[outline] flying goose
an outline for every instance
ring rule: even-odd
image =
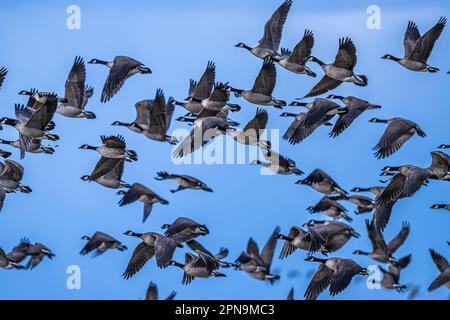
[[[155,141],[168,142],[171,144],[175,144],[178,142],[176,138],[171,136],[167,135],[170,125],[174,109],[174,100],[171,96],[166,103],[164,93],[162,89],[157,89],[155,97],[153,101],[141,101],[141,103],[147,104],[148,120],[148,124],[146,128],[142,128],[144,136],[150,139]],[[139,125],[135,123],[136,127]]]
[[[235,264],[227,262],[221,261],[224,259],[228,256],[229,252],[228,248],[222,247],[220,249],[218,253],[214,254],[209,251],[202,245],[197,241],[193,239],[186,241],[186,243],[191,250],[196,251],[200,251],[207,254],[212,257],[216,259],[216,260],[219,264],[220,267],[224,268],[228,268],[234,266],[235,266]]]
[[[154,232],[140,233],[136,233],[132,231],[128,231],[123,234],[130,236],[140,238],[142,241],[134,250],[127,267],[123,275],[124,279],[129,279],[142,269],[146,262],[155,256],[157,265],[160,268],[166,268],[170,263],[175,250],[177,247],[182,248],[182,245],[169,238]]]
[[[362,75],[356,75],[353,70],[357,62],[356,48],[352,40],[348,37],[339,39],[339,49],[334,62],[330,64],[326,64],[312,55],[307,59],[320,65],[325,73],[323,77],[311,90],[304,98],[320,95],[336,88],[344,82],[351,82],[359,86],[367,86],[368,80],[366,76]]]
[[[202,107],[209,110],[218,112],[225,110],[229,110],[233,112],[239,111],[242,108],[238,105],[229,103],[229,96],[230,86],[226,83],[219,82],[214,84],[213,90],[209,96],[203,99],[200,99],[193,96],[190,99],[194,102],[201,103]]]
[[[185,263],[183,264],[179,263],[174,260],[170,261],[170,265],[175,266],[180,268],[184,271],[183,275],[182,284],[187,285],[191,283],[194,278],[224,277],[227,275],[215,271],[220,268],[218,261],[213,257],[206,253],[196,249],[197,256],[190,253],[185,253]]]
[[[281,279],[279,275],[271,274],[270,270],[277,241],[281,229],[278,226],[271,235],[261,252],[259,252],[259,248],[255,241],[251,237],[249,240],[246,251],[243,251],[237,259],[235,263],[237,270],[242,270],[249,274],[252,277],[259,280],[267,280],[272,284],[275,280]]]
[[[351,222],[353,219],[347,215],[347,210],[341,204],[334,200],[326,196],[324,196],[315,206],[310,206],[306,209],[311,213],[316,213],[320,212],[334,219],[338,219],[341,218],[349,222]]]
[[[81,180],[86,181],[94,181],[104,187],[109,188],[115,189],[126,188],[131,188],[131,186],[122,180],[122,177],[124,169],[125,160],[120,160],[117,165],[115,159],[109,159],[102,157],[98,163],[97,163],[96,167],[91,175],[86,175],[81,177]],[[92,177],[97,177],[93,180]]]
[[[31,256],[26,266],[27,269],[33,269],[39,265],[45,257],[47,257],[52,260],[55,255],[50,249],[41,243],[35,243],[34,245],[30,245],[27,251],[27,256]]]
[[[395,261],[397,260],[392,256],[398,248],[403,244],[409,235],[410,231],[410,224],[406,222],[402,222],[402,227],[399,233],[388,243],[385,242],[383,235],[380,230],[376,228],[374,221],[369,222],[369,220],[366,220],[366,225],[369,237],[372,244],[372,252],[366,252],[361,250],[357,250],[353,252],[353,254],[360,255],[366,255],[375,260],[379,262],[385,263]]]
[[[401,118],[397,117],[395,118],[387,119],[385,120],[377,118],[373,118],[368,122],[377,123],[384,123],[388,124],[386,129],[379,141],[375,147],[376,152],[374,154],[378,159],[382,159],[390,156],[396,152],[416,133],[421,137],[426,137],[426,133],[415,122]]]
[[[400,282],[400,276],[401,270],[406,268],[409,264],[411,260],[411,254],[400,259],[396,262],[395,261],[390,263],[387,270],[380,266],[379,267],[383,275],[382,281],[376,281],[374,278],[371,282],[380,284],[384,288],[389,289],[393,289],[400,293],[404,291],[407,287],[406,285],[400,285],[399,280]]]
[[[186,175],[170,174],[166,172],[158,172],[157,174],[158,176],[154,178],[159,181],[171,179],[175,179],[178,183],[179,185],[177,189],[170,190],[171,194],[182,190],[187,189],[201,190],[209,192],[213,192],[214,191],[210,188],[204,183],[198,179],[191,176]]]
[[[8,72],[7,68],[2,67],[1,69],[0,67],[0,90],[2,86]]]
[[[189,218],[185,217],[179,217],[171,224],[164,224],[161,228],[166,229],[165,236],[171,238],[179,243],[183,243],[187,241],[191,240],[199,236],[204,236],[210,233],[206,225],[197,223],[197,222]]]
[[[356,209],[355,214],[362,214],[371,212],[375,208],[375,204],[373,199],[365,196],[359,195],[351,195],[349,196],[345,195],[341,195],[343,196],[338,196],[336,200],[345,200],[350,202],[357,206],[357,211]],[[355,187],[354,189],[351,190],[355,190]]]
[[[346,289],[350,285],[352,278],[356,275],[368,275],[368,271],[352,260],[351,259],[335,258],[322,259],[310,256],[305,259],[307,261],[321,263],[318,269],[315,273],[304,295],[307,300],[315,300],[328,286],[331,296],[334,296]]]
[[[101,156],[110,159],[124,159],[133,161],[137,161],[137,153],[133,150],[126,150],[126,143],[124,137],[121,135],[113,136],[109,136],[101,135],[100,137],[102,142],[102,146],[97,147],[88,145],[89,144],[84,144],[78,148],[80,149],[89,150],[94,150],[98,152]]]
[[[121,242],[107,234],[100,231],[96,231],[91,237],[85,235],[80,239],[88,241],[79,253],[83,256],[93,252],[92,257],[97,257],[103,254],[110,249],[116,249],[120,251],[124,251],[128,249]]]
[[[383,186],[374,186],[370,187],[356,187],[350,190],[352,192],[370,192],[376,197],[378,197],[384,191],[385,187]]]
[[[275,87],[277,74],[275,65],[271,59],[265,59],[262,67],[257,77],[251,90],[247,90],[237,89],[230,86],[230,90],[235,93],[236,97],[242,96],[244,99],[253,104],[265,106],[271,106],[282,109],[286,105],[286,101],[275,99],[272,94]]]
[[[26,106],[29,108],[36,110],[43,106],[55,98],[56,98],[57,102],[60,103],[67,103],[68,101],[66,98],[58,97],[55,93],[51,92],[46,92],[40,91],[34,88],[33,88],[29,90],[22,90],[17,94],[21,95],[25,95],[29,97]]]
[[[331,94],[326,99],[337,99],[343,102],[347,106],[344,108],[344,112],[339,113],[339,117],[335,125],[329,135],[334,138],[341,134],[345,129],[349,127],[356,118],[360,116],[363,112],[367,110],[380,109],[381,106],[370,103],[367,101],[351,96],[345,97]]]
[[[42,146],[42,141],[40,140],[35,139],[31,141],[26,150],[26,152],[35,153],[39,153],[52,154],[55,152],[55,148]],[[15,148],[20,149],[20,140],[11,141],[2,139],[0,139],[0,144],[4,144],[9,145]]]
[[[85,85],[86,75],[86,71],[84,62],[82,58],[77,55],[65,84],[65,98],[67,101],[58,105],[56,112],[64,116],[74,118],[96,119],[96,115],[92,112],[83,110],[85,107],[89,99],[93,94],[93,88]]]
[[[275,11],[271,17],[266,23],[264,29],[264,33],[263,37],[259,41],[258,45],[252,48],[241,42],[235,45],[235,47],[244,48],[251,52],[254,55],[259,58],[263,59],[269,56],[277,57],[283,29],[286,19],[292,4],[292,0],[285,0],[281,6]]]
[[[443,285],[447,288],[450,288],[450,266],[447,260],[440,254],[434,250],[430,248],[430,253],[433,260],[433,261],[439,270],[440,272],[439,276],[432,282],[428,288],[428,291],[431,292],[437,289]]]
[[[316,77],[316,74],[313,72],[305,65],[308,60],[309,56],[311,55],[311,51],[314,45],[314,36],[311,30],[305,30],[304,35],[300,42],[295,46],[292,52],[287,49],[283,48],[281,50],[281,54],[279,58],[273,56],[272,59],[285,69],[298,74],[306,74],[312,77]]]
[[[291,255],[296,249],[300,249],[306,251],[310,253],[316,252],[321,250],[322,242],[327,241],[323,237],[314,230],[310,228],[306,231],[296,226],[292,226],[289,231],[288,235],[278,234],[277,239],[285,241],[279,256],[280,259],[284,259]]]
[[[152,282],[150,282],[146,293],[146,299],[144,300],[159,300],[158,289],[156,283]],[[172,300],[175,298],[176,294],[175,290],[174,292],[173,290],[166,298],[165,300]]]
[[[25,269],[25,267],[9,259],[6,254],[2,248],[0,248],[0,268],[7,269]]]
[[[199,114],[203,107],[201,101],[210,97],[215,83],[215,69],[216,71],[215,63],[211,61],[208,61],[207,66],[204,72],[201,77],[197,82],[191,79],[189,88],[188,97],[184,102],[181,102],[174,100],[175,105],[181,106],[192,114]]]
[[[20,182],[23,178],[24,172],[24,168],[18,163],[12,160],[5,160],[4,163],[0,162],[0,211],[3,207],[4,201],[7,193],[12,193],[18,191],[25,193],[31,193],[32,191],[30,187],[24,185]]]
[[[135,183],[126,191],[121,190],[116,193],[123,196],[119,202],[119,206],[127,205],[134,202],[138,200],[144,204],[143,223],[146,221],[150,214],[154,203],[159,203],[168,206],[169,202],[158,195],[150,189],[143,185],[139,183]]]
[[[449,211],[450,211],[450,204],[433,204],[431,207],[431,209],[443,209]]]
[[[288,175],[294,174],[295,175],[301,175],[305,173],[296,167],[296,162],[293,160],[285,157],[275,152],[270,150],[270,143],[268,144],[264,141],[260,141],[266,143],[263,143],[263,155],[268,162],[264,162],[260,160],[255,160],[250,163],[254,164],[261,165],[266,168],[277,174]]]
[[[92,64],[101,64],[107,66],[110,70],[109,74],[106,80],[102,91],[101,100],[102,103],[105,103],[111,99],[121,88],[124,84],[127,79],[132,76],[138,73],[145,74],[151,74],[152,72],[150,68],[146,67],[140,62],[132,58],[124,56],[116,56],[113,61],[105,61],[98,59],[93,59],[87,63]]]
[[[402,66],[411,71],[428,72],[434,73],[440,70],[439,69],[428,65],[427,61],[433,49],[435,43],[439,38],[447,22],[447,17],[441,17],[436,25],[423,35],[421,37],[417,26],[413,21],[409,21],[405,34],[403,43],[404,45],[404,58],[397,58],[389,54],[384,55],[382,59],[392,60],[398,63]]]
[[[136,112],[136,117],[134,121],[130,123],[123,122],[119,121],[115,121],[110,125],[117,126],[122,126],[126,127],[130,130],[137,133],[142,133],[148,128],[149,124],[149,107],[151,107],[151,103],[147,100],[136,102],[135,106]]]
[[[349,194],[344,190],[326,173],[320,169],[314,169],[309,176],[302,180],[297,181],[296,184],[308,185],[318,192],[328,195],[335,194]]]
[[[268,111],[258,108],[255,115],[246,125],[243,130],[237,130],[235,129],[227,130],[226,134],[233,138],[236,141],[241,144],[253,146],[261,146],[266,147],[266,143],[262,143],[261,136],[263,135],[267,125],[268,119]]]

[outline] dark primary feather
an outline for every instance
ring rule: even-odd
[[[85,97],[85,90],[86,70],[83,58],[77,56],[74,62],[67,79],[65,85],[65,98],[69,101],[64,104],[81,109],[84,107]]]
[[[0,90],[2,86],[8,72],[9,71],[5,68],[3,66],[0,70]]]
[[[256,93],[260,93],[266,95],[272,95],[276,82],[276,78],[277,74],[275,64],[269,59],[265,59],[262,67],[253,85],[252,92]]]
[[[334,62],[334,66],[344,68],[352,71],[357,62],[356,51],[355,45],[351,39],[347,37],[348,38],[343,38],[339,39],[339,49]]]
[[[111,158],[101,157],[99,161],[97,163],[93,171],[89,177],[88,180],[93,181],[107,174],[112,171],[124,161],[126,160],[122,159],[115,159]]]
[[[447,18],[441,17],[436,25],[433,27],[421,37],[419,39],[416,43],[415,47],[411,52],[409,58],[415,61],[419,61],[425,63],[426,63],[430,55],[435,43],[440,36],[447,22]]]
[[[338,80],[331,78],[326,75],[324,75],[320,81],[314,86],[308,94],[303,97],[305,98],[312,97],[324,94],[325,93],[338,87],[342,82]]]
[[[146,263],[149,260],[155,255],[155,249],[153,246],[149,246],[143,242],[139,243],[134,251],[126,269],[123,275],[124,279],[129,279],[139,271]]]
[[[304,295],[306,300],[313,300],[317,299],[318,295],[326,289],[330,285],[333,275],[333,271],[327,267],[323,264],[321,264],[310,282]]]
[[[215,69],[216,71],[215,63],[209,60],[206,69],[198,82],[196,83],[195,88],[193,92],[193,96],[194,98],[202,100],[208,98],[211,93],[213,86],[215,82]]]
[[[402,222],[402,227],[399,233],[387,244],[387,248],[390,254],[391,254],[395,253],[398,248],[403,244],[409,235],[411,227],[409,223],[407,222]]]
[[[405,32],[403,44],[404,44],[404,57],[409,57],[415,46],[420,37],[420,33],[417,26],[413,21],[409,21],[408,24],[406,32]]]
[[[289,11],[292,4],[292,0],[286,0],[273,14],[270,19],[266,23],[264,29],[264,34],[262,38],[259,42],[259,45],[264,48],[267,48],[272,50],[277,51],[281,40],[282,31]]]
[[[158,300],[158,288],[155,282],[150,282],[146,293],[146,300]]]
[[[312,31],[310,30],[305,30],[305,31],[304,35],[302,39],[294,48],[288,60],[291,62],[303,65],[305,64],[308,58],[311,54],[311,51],[314,45],[314,36]]]

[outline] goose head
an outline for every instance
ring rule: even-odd
[[[244,48],[248,50],[251,50],[251,47],[250,47],[245,44],[241,42],[237,44],[236,43],[235,47],[242,48]]]
[[[88,241],[90,240],[90,237],[86,235],[85,235],[80,239]]]
[[[381,59],[391,60],[395,61],[399,61],[401,59],[394,57],[395,56],[389,54],[385,54],[382,58],[381,56]]]

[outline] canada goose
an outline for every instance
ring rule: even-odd
[[[310,256],[306,258],[305,261],[315,262],[319,262],[321,263],[318,269],[315,273],[304,295],[307,300],[316,300],[320,293],[324,291],[328,286],[330,291],[331,296],[334,296],[341,292],[348,287],[352,279],[356,275],[368,275],[368,270],[362,267],[351,259],[335,258],[322,259]]]
[[[105,61],[98,59],[93,59],[88,62],[90,64],[101,64],[107,66],[110,70],[109,74],[105,82],[102,93],[100,102],[105,103],[111,99],[121,88],[124,84],[127,79],[132,76],[138,73],[145,74],[151,74],[152,72],[150,68],[146,67],[140,62],[132,58],[124,56],[116,56],[113,61]]]
[[[386,244],[383,235],[380,230],[377,229],[373,220],[370,222],[366,219],[366,225],[369,237],[372,244],[372,252],[366,252],[361,250],[357,250],[353,252],[353,254],[360,255],[366,255],[375,260],[379,262],[386,263],[392,261],[396,261],[393,255],[398,248],[402,245],[408,236],[410,232],[410,224],[406,222],[402,222],[402,227],[400,231],[390,242]]]
[[[296,184],[308,185],[318,192],[329,195],[334,194],[349,194],[344,190],[326,173],[320,169],[314,169],[308,177],[302,180],[297,181]]]
[[[382,281],[377,281],[373,278],[373,283],[378,283],[383,287],[387,289],[393,289],[400,293],[404,291],[408,286],[399,284],[401,270],[407,267],[411,260],[411,254],[400,259],[396,262],[391,262],[389,265],[388,270],[383,269],[385,268],[378,266],[383,275]]]
[[[5,163],[0,162],[0,211],[3,207],[4,201],[7,193],[12,193],[18,191],[25,193],[31,193],[32,191],[30,187],[23,185],[20,181],[22,180],[24,173],[24,168],[18,163],[12,160],[5,160]]]
[[[450,147],[450,145],[444,144],[442,144],[437,148],[442,149],[449,149]]]
[[[354,120],[362,114],[365,110],[380,109],[382,106],[372,104],[367,101],[351,96],[346,97],[335,95],[329,95],[326,99],[337,99],[343,102],[347,106],[344,108],[344,112],[339,113],[339,117],[335,125],[329,135],[334,138],[341,134],[344,130],[350,126]]]
[[[135,105],[136,113],[136,117],[134,121],[130,123],[120,122],[122,121],[115,121],[110,125],[117,126],[122,126],[126,127],[132,131],[138,133],[142,133],[148,128],[149,124],[149,108],[151,107],[151,103],[149,103],[149,100],[144,100],[136,103]]]
[[[390,119],[384,120],[376,118],[372,118],[369,122],[376,123],[387,123],[388,125],[385,131],[377,144],[374,149],[377,151],[373,154],[379,159],[382,159],[390,156],[399,150],[402,146],[405,143],[416,133],[421,137],[426,137],[425,133],[415,122],[401,118],[396,117]]]
[[[194,126],[189,135],[185,137],[183,141],[179,144],[172,154],[173,158],[180,158],[192,153],[197,150],[201,148],[216,137],[225,133],[229,126],[228,122],[224,119],[215,116],[198,119],[194,124]]]
[[[257,109],[256,114],[246,125],[243,130],[227,130],[226,134],[233,138],[236,142],[246,145],[257,146],[261,146],[260,141],[262,135],[263,135],[267,125],[268,119],[268,111],[261,109]]]
[[[251,103],[258,105],[267,106],[271,106],[282,109],[286,105],[286,101],[275,99],[272,95],[273,91],[275,87],[277,74],[274,62],[270,58],[266,58],[260,71],[257,77],[251,90],[247,90],[237,89],[230,86],[230,90],[235,93],[237,97],[241,96],[246,100]]]
[[[109,188],[115,189],[126,188],[131,188],[131,186],[122,180],[122,177],[124,169],[125,160],[120,160],[116,166],[115,163],[115,159],[108,159],[102,157],[91,175],[82,176],[80,180],[87,181],[94,181],[104,187]],[[101,175],[103,172],[107,172],[104,175],[98,176],[98,171]],[[96,179],[91,179],[92,174],[97,177]]]
[[[213,257],[199,250],[197,250],[198,257],[189,253],[185,253],[185,263],[183,264],[177,262],[173,260],[169,264],[180,268],[184,271],[182,282],[183,285],[187,285],[191,283],[194,278],[224,277],[226,277],[226,275],[216,271],[220,266],[217,260]]]
[[[86,144],[81,145],[78,149],[90,150],[94,150],[98,152],[101,156],[110,159],[124,159],[133,161],[137,161],[137,153],[133,150],[126,150],[126,143],[124,137],[121,135],[113,136],[109,136],[101,135],[100,137],[102,142],[102,146],[97,147]]]
[[[264,29],[264,33],[263,37],[259,41],[258,45],[252,48],[241,42],[235,45],[235,47],[244,48],[251,52],[254,55],[259,58],[263,59],[269,56],[277,57],[283,29],[286,19],[292,4],[292,0],[285,0],[281,6],[275,11],[271,17],[266,23]]]
[[[448,262],[444,257],[434,250],[430,248],[430,253],[433,260],[440,272],[439,276],[432,282],[428,288],[428,291],[431,292],[439,288],[439,287],[443,285],[447,288],[450,288],[450,266]]]
[[[175,144],[178,142],[176,138],[171,136],[167,135],[170,125],[174,109],[174,101],[171,96],[166,103],[164,93],[162,89],[157,89],[155,97],[153,102],[147,101],[148,105],[147,109],[148,111],[148,124],[147,128],[143,130],[143,134],[148,138],[155,141],[169,142],[171,144]]]
[[[8,72],[7,68],[2,67],[1,69],[0,67],[0,90],[2,86]]]
[[[174,101],[175,105],[181,106],[191,113],[196,114],[200,113],[203,107],[201,103],[202,100],[209,98],[212,92],[215,81],[215,69],[216,71],[215,63],[211,61],[208,61],[207,66],[199,81],[197,82],[191,79],[189,88],[188,97],[185,102]]]
[[[159,300],[158,292],[158,288],[155,282],[150,282],[146,293],[146,300]],[[177,293],[174,291],[172,291],[166,298],[165,300],[173,300],[175,297]]]
[[[33,140],[40,140],[47,139],[53,141],[59,140],[58,136],[47,132],[46,128],[56,111],[57,105],[56,95],[52,94],[48,99],[46,103],[37,110],[32,109],[19,104],[15,104],[15,109],[16,119],[6,118],[6,117],[0,120],[0,124],[4,124],[12,126],[19,132],[20,150],[20,158],[24,159],[26,150]]]
[[[428,72],[434,73],[440,70],[439,69],[428,65],[427,61],[433,49],[435,43],[439,38],[446,24],[447,20],[445,17],[441,17],[435,26],[422,36],[421,37],[417,26],[413,21],[409,21],[405,34],[403,43],[404,45],[404,58],[397,58],[389,54],[384,55],[382,59],[392,60],[409,70],[413,71]]]
[[[53,154],[55,151],[55,149],[51,147],[46,147],[42,146],[42,142],[43,141],[35,139],[31,141],[26,150],[26,152],[34,153],[38,153]],[[0,139],[0,144],[4,144],[9,145],[15,148],[20,149],[20,140],[11,141],[2,139]]]
[[[433,204],[431,207],[431,209],[443,209],[449,211],[450,211],[450,204]]]
[[[341,218],[349,222],[351,222],[353,219],[347,215],[347,210],[341,204],[334,200],[328,197],[324,196],[315,206],[310,206],[306,209],[311,213],[316,213],[320,212],[326,215],[335,219]]]
[[[85,111],[84,109],[89,99],[93,94],[93,88],[85,86],[86,75],[86,71],[84,62],[82,58],[77,56],[75,60],[65,84],[65,98],[67,102],[59,104],[56,110],[56,112],[64,116],[74,118],[78,118],[95,119],[96,117],[94,113],[89,111]]]
[[[138,200],[144,204],[143,223],[146,221],[150,214],[154,203],[159,203],[168,206],[169,202],[158,195],[150,189],[139,183],[135,183],[126,191],[121,190],[116,193],[123,196],[119,202],[119,206],[127,205],[134,202]]]
[[[384,190],[380,196],[376,200],[376,204],[382,205],[388,203],[389,201],[396,200],[400,198],[410,197],[414,195],[422,186],[425,181],[430,177],[429,170],[410,165],[405,165],[398,167],[389,167],[390,171],[398,170],[398,172],[393,176],[388,185]]]
[[[228,268],[236,265],[231,263],[222,261],[224,259],[228,256],[229,252],[228,248],[222,247],[220,249],[218,253],[214,254],[209,251],[202,245],[197,241],[192,239],[187,241],[186,242],[186,243],[191,250],[196,251],[200,251],[207,254],[212,257],[216,259],[216,260],[219,264],[219,266],[223,268]]]
[[[277,239],[285,241],[279,256],[280,259],[284,259],[291,255],[296,249],[300,249],[311,253],[321,250],[321,243],[325,240],[317,233],[312,229],[306,231],[296,226],[292,226],[289,231],[288,235],[278,234]]]
[[[287,70],[291,71],[298,74],[306,74],[312,77],[316,77],[316,74],[313,72],[305,65],[308,60],[309,56],[311,55],[311,51],[314,45],[314,36],[311,30],[305,30],[304,35],[300,42],[295,46],[292,52],[287,49],[281,48],[281,55],[279,58],[275,57],[271,57],[275,61],[281,66]]]
[[[189,218],[185,217],[179,217],[171,224],[166,224],[161,227],[164,229],[166,229],[165,236],[171,238],[177,242],[182,243],[193,239],[199,236],[204,236],[210,233],[206,225],[197,223],[197,222]]]
[[[293,160],[285,157],[275,152],[270,150],[270,144],[264,141],[260,141],[265,143],[263,145],[265,148],[263,154],[265,158],[268,162],[264,162],[259,160],[252,161],[252,165],[253,164],[261,165],[268,169],[277,174],[288,175],[292,174],[297,175],[301,175],[305,173],[296,167],[296,162]]]
[[[25,267],[17,263],[12,261],[8,258],[6,254],[2,248],[0,248],[0,268],[7,269],[25,269]]]
[[[177,189],[170,190],[171,193],[173,193],[186,189],[203,190],[208,192],[212,192],[214,191],[210,188],[204,183],[198,179],[187,175],[169,174],[166,172],[158,172],[157,174],[158,176],[154,178],[159,181],[170,179],[175,179],[178,183],[179,185]]]
[[[367,86],[368,80],[366,76],[362,75],[356,75],[353,70],[357,62],[356,48],[353,42],[350,38],[341,38],[339,41],[339,49],[334,62],[330,64],[326,64],[312,55],[307,59],[320,65],[325,73],[323,77],[311,90],[304,98],[320,95],[336,88],[344,82],[351,82],[359,86]]]
[[[291,300],[291,301],[295,300],[294,297],[294,288],[292,287],[289,292],[286,300]]]
[[[355,214],[362,214],[370,212],[375,208],[375,205],[374,200],[368,197],[360,195],[354,195],[348,196],[344,195],[346,196],[340,196],[336,197],[339,198],[336,200],[346,200],[352,203],[357,206],[357,211],[356,209]],[[353,190],[356,188],[352,189]]]
[[[252,277],[259,280],[268,280],[271,284],[275,281],[280,279],[279,275],[270,274],[270,270],[277,241],[280,231],[278,226],[271,235],[260,254],[258,246],[255,241],[251,238],[249,240],[246,251],[242,252],[235,262],[236,268],[238,270],[242,270],[248,273]]]
[[[125,279],[129,279],[139,271],[140,271],[148,260],[155,256],[157,265],[160,268],[164,268],[168,266],[177,247],[182,248],[182,245],[169,238],[154,232],[140,233],[136,233],[132,231],[128,231],[123,234],[139,238],[143,241],[135,248],[123,276]]]
[[[52,260],[55,255],[50,249],[41,243],[35,243],[34,245],[30,245],[27,251],[27,256],[30,256],[30,260],[28,262],[26,266],[27,269],[33,269],[39,265],[45,257],[47,257]]]
[[[233,112],[239,111],[242,108],[238,105],[228,103],[229,99],[229,94],[230,88],[228,83],[219,82],[214,84],[214,89],[208,97],[204,99],[199,99],[193,96],[191,99],[193,101],[201,104],[203,108],[218,112],[223,110],[228,109]]]
[[[91,237],[85,235],[80,239],[88,241],[80,252],[83,256],[95,251],[91,257],[97,257],[103,254],[110,249],[116,249],[120,251],[124,251],[128,249],[121,242],[107,234],[100,231],[96,231]]]

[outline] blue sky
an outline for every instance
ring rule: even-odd
[[[157,281],[162,297],[176,289],[179,299],[284,299],[292,285],[296,289],[296,298],[301,298],[309,282],[310,272],[318,265],[304,262],[305,252],[297,252],[284,261],[274,258],[273,267],[283,278],[273,286],[253,279],[241,272],[226,270],[227,278],[196,280],[187,287],[181,285],[182,272],[175,268],[160,270],[152,260],[132,280],[123,280],[121,275],[138,240],[124,236],[123,232],[130,229],[137,232],[160,231],[160,226],[180,216],[187,216],[207,225],[212,234],[199,240],[213,252],[227,245],[232,261],[244,249],[250,235],[262,246],[276,225],[281,226],[283,232],[312,218],[305,208],[317,202],[322,196],[308,188],[294,184],[296,176],[262,176],[257,167],[246,165],[204,165],[176,166],[170,159],[171,145],[151,141],[126,129],[110,126],[114,120],[133,121],[135,102],[153,97],[157,87],[180,100],[186,96],[189,78],[198,78],[210,59],[217,64],[217,80],[228,81],[235,87],[251,88],[262,61],[233,45],[241,41],[253,46],[261,37],[264,24],[281,1],[208,1],[132,1],[111,4],[105,1],[44,1],[30,3],[25,1],[3,4],[0,14],[1,34],[0,66],[6,66],[10,71],[0,93],[1,116],[13,116],[14,104],[27,102],[16,92],[34,87],[63,94],[65,80],[76,55],[107,60],[117,55],[127,55],[142,61],[154,71],[152,75],[138,75],[128,80],[120,92],[108,104],[100,104],[100,93],[108,71],[103,66],[87,65],[87,83],[95,87],[95,93],[87,108],[98,115],[95,121],[56,117],[57,127],[54,132],[61,136],[55,155],[28,155],[22,162],[26,170],[23,182],[32,187],[34,193],[9,195],[0,216],[0,246],[8,251],[24,236],[49,246],[57,255],[53,261],[45,261],[33,271],[0,271],[0,299],[142,299],[149,281]],[[316,42],[312,53],[326,62],[334,59],[340,37],[349,36],[355,41],[358,54],[357,72],[369,76],[369,86],[362,88],[346,83],[333,92],[342,95],[354,95],[383,106],[381,110],[367,112],[335,140],[328,137],[328,128],[320,128],[308,139],[295,147],[281,141],[281,153],[297,161],[298,167],[307,173],[316,168],[323,168],[344,188],[378,185],[379,170],[386,165],[413,164],[426,167],[430,162],[430,153],[441,143],[450,143],[448,98],[449,32],[445,30],[429,60],[430,64],[442,68],[439,74],[412,73],[389,61],[379,59],[387,52],[401,57],[403,34],[409,19],[413,19],[423,33],[436,23],[440,16],[450,14],[448,1],[376,1],[381,9],[381,30],[366,29],[366,9],[374,1],[295,1],[285,26],[281,45],[292,49],[307,28],[313,30]],[[432,247],[448,257],[449,213],[429,210],[433,203],[449,202],[450,185],[440,182],[433,182],[413,197],[397,204],[384,236],[389,240],[400,230],[403,219],[411,223],[412,231],[406,243],[396,254],[400,257],[413,252],[413,262],[402,274],[402,283],[421,285],[421,299],[447,299],[449,293],[443,288],[429,295],[425,289],[438,274],[427,250]],[[115,191],[81,181],[79,177],[90,172],[98,159],[97,153],[76,149],[83,143],[98,144],[100,134],[120,134],[125,136],[129,147],[139,153],[140,161],[126,165],[124,181],[144,183],[170,201],[169,206],[156,206],[146,224],[141,223],[142,205],[136,203],[120,209]],[[367,123],[374,116],[384,118],[399,116],[416,121],[428,135],[425,139],[414,137],[395,155],[385,160],[376,160],[371,150],[385,129],[384,125]],[[78,254],[84,243],[80,238],[97,230],[104,231],[116,237],[130,248],[127,252],[109,252],[96,260]],[[275,97],[289,101],[308,92],[318,79],[296,75],[279,68]],[[192,175],[205,181],[215,192],[184,191],[173,195],[168,192],[176,182],[157,182],[153,178],[159,170]],[[364,279],[357,279],[338,299],[403,299],[407,295],[383,290],[367,290]],[[364,237],[352,240],[334,256],[351,257],[364,266],[375,264],[368,258],[350,254],[356,249],[371,249],[364,225],[365,216],[356,216],[353,225]],[[80,265],[82,276],[82,290],[66,290],[66,268],[70,265]],[[81,30],[66,29],[66,9],[71,3],[81,7]],[[233,98],[243,109],[232,117],[244,125],[254,114],[257,107]],[[280,111],[270,109],[269,128],[280,128],[283,134],[291,120],[279,117]],[[17,139],[17,134],[13,128],[5,128],[0,134],[3,139]],[[184,251],[179,249],[175,259],[183,260]],[[294,270],[299,273],[297,278],[287,277]],[[181,123],[173,122],[172,129],[183,127]],[[322,74],[317,65],[311,65],[314,71]],[[175,116],[185,114],[184,110],[177,109]],[[351,213],[354,206],[345,203]],[[293,106],[285,111],[297,112]],[[15,149],[13,159],[19,159]],[[325,292],[320,298],[330,298]]]

